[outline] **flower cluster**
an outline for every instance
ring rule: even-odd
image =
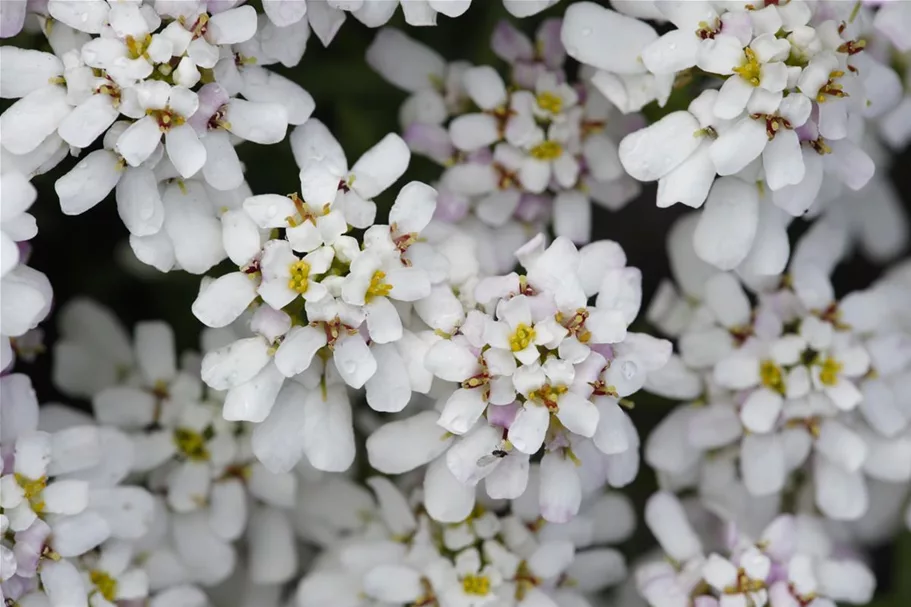
[[[4,536],[0,545],[0,599],[10,604],[86,605],[87,596],[99,595],[93,605],[111,605],[114,601],[146,598],[149,590],[149,577],[134,564],[131,543],[144,536],[152,526],[155,505],[151,493],[140,487],[123,485],[135,456],[128,439],[114,429],[95,425],[93,421],[63,408],[45,406],[39,411],[37,399],[28,376],[14,373],[0,378],[3,402],[0,447],[3,453],[0,483],[0,527]]]
[[[62,161],[68,150],[77,155],[100,139],[104,146],[88,154],[54,185],[65,214],[81,214],[115,191],[119,215],[135,240],[136,255],[145,260],[150,257],[148,240],[155,239],[158,254],[150,265],[163,266],[162,241],[174,240],[173,250],[186,243],[186,214],[200,222],[217,220],[218,205],[209,200],[232,194],[242,197],[246,185],[234,145],[242,140],[268,145],[285,139],[288,124],[303,124],[313,111],[314,101],[300,86],[262,66],[280,62],[295,66],[303,52],[303,44],[295,55],[292,43],[275,49],[269,28],[258,28],[256,11],[248,5],[217,11],[202,0],[178,3],[122,2],[50,0],[40,24],[53,53],[3,46],[4,76],[2,98],[19,99],[1,115],[5,160],[27,175],[41,174]],[[215,250],[214,259],[184,260],[178,253],[177,262],[188,271],[201,273],[225,256]],[[192,187],[161,187],[162,181],[196,178]]]
[[[608,484],[624,487],[638,472],[638,433],[622,406],[632,406],[626,398],[643,387],[649,373],[663,367],[671,354],[671,343],[626,330],[637,314],[641,299],[640,272],[625,266],[625,255],[616,243],[601,240],[577,251],[573,243],[559,237],[547,249],[539,236],[516,253],[527,273],[483,278],[473,291],[478,306],[448,320],[448,325],[431,324],[436,334],[428,335],[424,368],[448,385],[435,390],[439,411],[429,411],[379,427],[366,441],[370,464],[384,473],[399,474],[429,462],[424,485],[425,507],[433,518],[454,523],[468,515],[475,502],[475,486],[482,480],[491,499],[513,499],[537,493],[544,520],[565,523],[577,513],[584,494]],[[539,471],[536,491],[530,490],[530,469]],[[540,467],[529,465],[529,458],[544,450]],[[400,444],[412,445],[407,456],[399,452]]]
[[[578,3],[569,8],[561,35],[570,55],[599,69],[590,80],[615,106],[634,112],[653,100],[665,104],[675,86],[696,88],[688,109],[672,112],[648,127],[626,136],[619,146],[619,159],[627,173],[641,181],[658,181],[657,205],[665,207],[679,202],[692,207],[705,207],[694,241],[700,258],[726,271],[744,265],[749,272],[772,275],[782,272],[787,259],[764,243],[772,235],[783,234],[791,216],[803,215],[819,199],[831,198],[843,187],[857,191],[870,182],[875,164],[860,142],[865,120],[884,116],[902,99],[900,75],[865,50],[866,42],[859,35],[861,24],[848,3],[811,3],[795,1],[717,7],[708,1],[654,4],[658,17],[668,20],[675,28],[660,36],[648,24],[590,3]]]
[[[853,604],[865,604],[872,598],[875,582],[872,572],[860,561],[837,553],[837,545],[827,535],[819,520],[808,517],[779,516],[758,535],[751,536],[734,527],[727,531],[722,554],[712,552],[706,556],[701,539],[691,525],[681,502],[672,494],[660,492],[651,497],[646,505],[645,520],[670,561],[646,563],[635,571],[636,585],[651,607],[661,607],[680,604],[687,597],[697,605],[708,607],[723,605],[747,605],[781,607],[809,604],[818,605],[834,605],[836,601]]]
[[[575,535],[563,525],[530,525],[514,512],[508,514],[477,505],[466,519],[456,524],[441,524],[428,517],[416,495],[410,500],[385,477],[373,477],[366,480],[375,495],[375,503],[368,497],[368,509],[361,515],[368,522],[329,543],[309,574],[302,579],[296,593],[297,607],[355,604],[365,600],[403,607],[407,605],[431,605],[443,607],[588,604],[589,596],[622,580],[626,574],[625,560],[616,550],[602,545],[624,539],[631,532],[633,519],[622,516],[629,504],[608,493],[592,503],[591,513],[583,518],[592,530]]]
[[[906,273],[898,272],[870,288],[836,299],[826,269],[837,261],[846,238],[845,232],[825,221],[816,224],[800,243],[792,259],[790,273],[779,283],[757,290],[755,307],[737,278],[728,273],[708,272],[702,279],[689,275],[690,288],[698,284],[699,303],[695,306],[682,300],[668,283],[653,304],[649,318],[677,337],[681,356],[668,369],[667,377],[658,379],[677,397],[695,400],[668,416],[649,438],[645,456],[671,486],[697,485],[704,498],[735,520],[760,520],[790,501],[802,509],[813,502],[822,514],[834,520],[857,520],[869,511],[867,478],[905,486],[911,478],[907,457],[911,429],[907,393],[902,389],[911,377],[911,337],[901,320],[910,285]]]
[[[541,25],[535,44],[507,22],[500,23],[493,34],[492,49],[511,66],[511,82],[509,86],[493,67],[456,62],[448,64],[435,52],[393,29],[381,30],[367,52],[367,62],[387,80],[412,94],[399,111],[405,139],[413,150],[445,166],[439,182],[440,196],[437,218],[474,234],[483,259],[494,274],[510,270],[512,251],[551,221],[556,234],[582,244],[591,241],[591,201],[615,210],[639,193],[635,183],[624,175],[613,139],[626,124],[608,120],[613,107],[596,89],[585,82],[568,82],[564,71],[565,51],[559,40],[560,19],[550,19]],[[498,251],[486,254],[484,241],[497,242]]]
[[[216,587],[237,576],[256,587],[269,588],[288,582],[298,571],[298,554],[291,512],[300,478],[295,473],[271,473],[252,456],[250,424],[227,421],[221,415],[223,394],[206,389],[200,378],[200,354],[186,351],[178,361],[172,328],[159,320],[137,323],[132,340],[110,311],[89,300],[73,300],[61,312],[60,341],[55,345],[54,380],[59,389],[72,396],[91,399],[94,417],[128,455],[118,466],[141,482],[155,496],[149,514],[150,523],[147,532],[112,547],[145,579],[145,592],[165,606],[176,591],[188,595],[187,601],[206,601],[202,589]],[[99,584],[111,584],[115,595],[118,579],[90,578],[107,600],[113,600]],[[210,347],[225,339],[214,332],[206,336],[203,343]],[[101,560],[106,559],[108,544],[101,547]]]
[[[507,20],[496,23],[489,47],[505,69],[452,60],[388,24],[399,7],[408,26],[431,25],[467,12],[468,0],[0,0],[0,34],[36,47],[0,46],[0,388],[0,602],[6,607],[569,607],[612,605],[664,607],[822,607],[872,601],[877,581],[864,561],[864,546],[892,540],[911,520],[911,264],[899,263],[845,295],[836,271],[856,250],[876,265],[896,259],[908,244],[911,225],[886,174],[891,154],[911,142],[911,2],[730,0],[567,2],[563,17],[538,17],[534,36]],[[203,326],[198,349],[181,351],[177,343],[194,342],[178,320],[139,320],[129,332],[113,310],[59,287],[51,365],[29,365],[44,348],[40,323],[52,311],[52,286],[28,247],[48,213],[31,180],[60,167],[53,187],[63,215],[81,215],[112,195],[134,260],[165,274],[179,270],[202,276],[189,310]],[[328,47],[349,15],[374,32],[365,64],[408,96],[397,112],[401,134],[387,134],[352,163],[295,77],[311,31]],[[592,205],[617,210],[657,181],[657,207],[682,204],[700,211],[680,217],[666,236],[671,274],[647,303],[638,250],[602,237]],[[299,175],[297,193],[262,193],[235,148],[244,142],[274,145],[287,140]],[[644,504],[644,520],[668,558],[643,557],[630,576],[619,544],[633,538],[637,515],[633,502],[619,491],[640,477],[640,457],[655,473],[658,489]],[[53,251],[84,255],[76,230],[41,229]],[[512,17],[535,16],[560,0],[502,0]],[[442,167],[429,186],[407,174],[413,152]],[[82,409],[38,400],[47,389],[84,403]],[[792,249],[789,229],[811,219]],[[606,604],[604,590],[626,583]],[[681,403],[658,411],[660,398]]]

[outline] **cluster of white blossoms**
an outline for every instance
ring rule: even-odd
[[[492,510],[479,505],[459,524],[440,524],[427,516],[418,493],[409,499],[384,476],[366,479],[377,501],[370,500],[359,527],[325,545],[325,549],[296,590],[297,607],[380,604],[400,607],[413,606],[444,607],[597,605],[596,593],[625,579],[627,566],[620,552],[604,545],[623,540],[632,532],[634,521],[629,504],[617,495],[605,494],[593,502],[590,513],[580,517],[587,527],[573,531],[567,526],[527,522],[517,511]]]
[[[73,300],[60,312],[60,339],[54,347],[54,382],[66,395],[91,399],[94,418],[131,450],[132,456],[120,465],[155,495],[150,528],[126,548],[132,564],[146,579],[146,591],[164,607],[176,588],[187,594],[187,605],[205,604],[201,588],[213,588],[235,577],[264,592],[291,580],[298,570],[298,552],[292,514],[299,478],[294,473],[272,473],[254,459],[251,448],[251,425],[225,420],[221,414],[223,394],[206,389],[200,378],[200,354],[186,351],[178,361],[172,328],[159,320],[137,323],[132,341],[112,312],[89,300]],[[225,337],[214,333],[204,335],[204,345],[212,347]]]
[[[565,16],[538,16],[535,36],[507,20],[496,24],[489,45],[505,69],[450,60],[388,24],[399,7],[408,26],[435,25],[486,3],[461,0],[0,0],[0,34],[38,47],[0,46],[0,397],[0,605],[12,607],[821,607],[871,602],[877,585],[864,551],[911,526],[911,263],[901,261],[845,296],[835,269],[857,250],[876,265],[896,259],[908,247],[911,226],[887,174],[892,154],[911,142],[911,1],[612,0],[611,7],[566,0]],[[79,295],[58,303],[49,383],[30,362],[44,349],[41,323],[54,307],[50,280],[29,262],[30,240],[51,233],[50,253],[80,250],[81,230],[37,231],[34,178],[53,171],[58,202],[36,213],[82,214],[112,195],[134,259],[158,271],[202,275],[189,310],[203,326],[199,350],[177,350],[195,338],[161,320],[141,320],[128,332],[112,310]],[[375,31],[364,58],[371,69],[408,95],[397,115],[402,135],[388,133],[354,162],[316,113],[314,99],[286,73],[302,61],[311,30],[328,47],[349,15]],[[657,181],[657,205],[700,208],[680,218],[667,235],[670,278],[644,303],[640,261],[594,221],[593,204],[616,211],[648,188]],[[297,193],[254,193],[235,146],[286,141],[300,173]],[[637,509],[619,490],[639,479],[642,458],[658,481],[642,517],[668,558],[643,557],[630,571],[618,545],[635,537]],[[676,402],[640,442],[641,390]],[[558,5],[560,0],[502,0],[512,17],[529,17]],[[408,176],[412,152],[443,167],[430,186]],[[40,402],[49,386],[84,407]],[[813,221],[792,249],[788,233],[797,217]]]
[[[896,108],[903,99],[902,75],[890,67],[889,49],[866,53],[867,41],[861,37],[868,23],[881,21],[859,3],[790,1],[757,3],[696,1],[690,2],[643,2],[639,8],[675,27],[662,36],[641,20],[583,1],[568,8],[561,37],[570,56],[598,69],[590,82],[622,111],[632,112],[655,100],[664,106],[675,87],[696,87],[687,109],[670,112],[659,121],[622,139],[618,157],[625,171],[639,181],[658,181],[657,205],[663,207],[677,203],[704,208],[694,242],[700,258],[725,271],[741,267],[755,274],[774,275],[784,271],[788,249],[768,242],[781,241],[792,218],[839,196],[843,189],[854,191],[864,188],[874,174],[874,163],[862,139],[868,122],[881,119],[893,142],[907,141],[910,123],[907,108]]]
[[[196,224],[217,223],[218,201],[225,196],[243,197],[248,190],[234,144],[245,141],[271,145],[284,139],[289,125],[303,124],[314,110],[313,99],[299,85],[263,67],[272,64],[297,65],[303,53],[307,32],[284,31],[259,23],[256,11],[250,5],[216,11],[203,0],[172,2],[50,0],[38,21],[52,53],[2,46],[3,74],[0,97],[18,100],[1,115],[3,162],[30,176],[47,172],[70,154],[79,155],[100,140],[103,146],[88,153],[54,185],[64,214],[82,214],[116,191],[118,213],[132,236],[131,241],[139,259],[166,271],[173,265],[201,274],[224,257],[222,248],[209,246],[203,254],[184,253],[181,249],[193,249]],[[175,180],[191,180],[192,186],[171,183]]]
[[[635,571],[635,582],[641,593],[651,607],[672,607],[678,605],[697,605],[701,607],[748,605],[759,607],[834,606],[835,602],[853,604],[865,604],[871,600],[875,586],[873,574],[864,563],[830,538],[820,520],[809,516],[782,515],[775,518],[760,534],[747,534],[733,526],[725,531],[723,541],[716,541],[718,548],[707,555],[702,540],[690,523],[684,505],[672,494],[660,491],[651,497],[645,507],[645,521],[668,558],[664,561],[645,563]]]
[[[671,342],[626,330],[637,314],[641,300],[641,273],[627,266],[622,249],[611,241],[598,241],[578,250],[570,241],[559,237],[547,249],[539,236],[516,253],[526,273],[483,278],[474,286],[474,308],[453,307],[453,314],[424,332],[424,369],[436,378],[429,393],[436,401],[435,409],[381,426],[366,440],[370,465],[384,473],[399,474],[429,463],[424,480],[425,509],[434,519],[455,523],[469,514],[475,502],[476,486],[483,479],[488,497],[495,499],[516,499],[526,494],[538,501],[541,514],[548,521],[564,523],[576,516],[584,496],[609,484],[618,488],[634,480],[639,468],[639,434],[623,408],[632,404],[627,398],[644,386],[649,373],[665,366],[671,354]],[[539,465],[530,463],[530,457],[544,453]],[[400,450],[401,444],[411,445],[406,454]]]
[[[123,600],[147,598],[150,584],[147,575],[132,564],[131,544],[150,531],[154,515],[154,499],[143,487],[121,485],[128,475],[135,453],[126,437],[114,429],[96,425],[94,420],[53,405],[40,408],[29,378],[21,373],[0,377],[2,396],[0,447],[3,455],[0,482],[0,600],[6,605],[49,605],[53,607],[86,606],[90,596],[98,595],[91,605],[104,606]]]
[[[542,23],[534,42],[506,21],[497,25],[490,43],[496,54],[511,66],[510,84],[492,66],[473,66],[465,62],[447,63],[437,52],[392,29],[381,29],[367,53],[367,62],[388,81],[411,94],[399,111],[404,137],[412,150],[446,167],[439,180],[440,200],[436,218],[474,236],[482,263],[489,272],[502,273],[512,268],[512,251],[549,224],[556,234],[583,245],[591,240],[591,202],[616,210],[638,194],[637,184],[625,174],[619,161],[615,139],[629,131],[625,121],[613,121],[615,112],[608,100],[586,81],[568,82],[564,68],[566,53],[559,39],[561,20],[553,18]]]
[[[755,306],[735,275],[697,266],[693,249],[677,254],[678,277],[685,294],[695,299],[685,300],[669,282],[664,284],[648,313],[651,321],[678,340],[679,356],[653,378],[653,390],[691,401],[666,417],[647,441],[645,457],[666,486],[678,489],[695,486],[706,503],[751,530],[784,508],[818,512],[835,521],[855,521],[871,513],[870,482],[894,486],[899,507],[911,479],[911,402],[907,390],[911,377],[911,336],[907,323],[907,303],[911,288],[907,263],[871,287],[837,299],[829,279],[830,270],[842,256],[848,240],[844,228],[823,219],[799,242],[786,277],[754,286]],[[879,533],[895,528],[899,520],[881,520]]]

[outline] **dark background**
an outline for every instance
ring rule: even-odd
[[[113,196],[79,217],[62,216],[52,183],[76,163],[71,157],[49,174],[34,179],[40,197],[32,209],[38,220],[39,234],[34,240],[30,265],[46,273],[54,288],[55,308],[43,326],[46,345],[56,339],[55,311],[76,295],[87,295],[113,309],[128,328],[141,319],[163,319],[174,325],[180,350],[196,348],[200,326],[189,310],[199,285],[199,277],[180,272],[161,274],[152,268],[136,274],[123,263],[127,232],[117,214]],[[301,84],[316,100],[315,116],[324,122],[342,143],[350,164],[389,131],[398,131],[397,111],[407,95],[381,79],[364,62],[364,53],[375,32],[350,17],[327,50],[312,33],[302,63],[293,69],[270,67]],[[688,210],[680,205],[665,210],[655,207],[655,186],[648,185],[641,196],[617,213],[594,206],[593,239],[616,239],[626,250],[630,264],[643,272],[644,302],[648,302],[660,279],[669,275],[664,239],[673,221]],[[475,0],[467,13],[454,21],[440,15],[437,28],[407,27],[399,11],[390,24],[434,48],[448,60],[462,59],[498,67],[506,75],[505,65],[490,52],[489,39],[495,23],[509,16],[498,0]],[[287,139],[280,144],[266,147],[245,143],[237,151],[247,167],[247,181],[255,194],[293,192],[299,190],[298,173]],[[874,550],[874,563],[880,583],[878,607],[911,606],[911,536],[906,532],[900,541]],[[840,294],[870,284],[882,270],[857,257],[839,267],[835,279]],[[46,353],[33,363],[18,362],[17,370],[31,374],[41,401],[67,401],[50,383],[50,356]],[[639,395],[632,414],[643,438],[668,409],[669,403]],[[911,213],[911,181],[907,149],[892,164],[891,176],[907,208]],[[430,162],[415,156],[404,179],[433,180],[440,171]],[[654,474],[645,467],[629,491],[639,506],[654,488]],[[561,15],[569,2],[565,1],[535,17],[512,21],[531,36],[544,18]],[[639,553],[651,543],[643,527],[627,545],[630,553]],[[391,188],[377,200],[383,218],[398,187]],[[24,35],[8,42],[33,48],[44,42]],[[807,227],[799,220],[791,227],[795,236]],[[72,403],[85,408],[88,403]],[[217,267],[210,274],[221,273]]]

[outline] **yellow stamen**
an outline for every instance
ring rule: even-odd
[[[95,586],[97,592],[109,602],[114,602],[117,595],[117,581],[105,572],[98,570],[92,570],[89,575],[91,583]]]
[[[754,52],[751,48],[745,48],[745,60],[740,67],[733,68],[733,71],[741,76],[745,80],[754,86],[760,86],[761,66]]]
[[[201,433],[185,428],[176,428],[173,433],[173,440],[179,452],[188,459],[192,461],[207,461],[210,456],[206,446],[206,439]]]
[[[558,407],[558,400],[560,396],[568,391],[567,386],[563,385],[552,386],[549,384],[545,384],[540,388],[530,393],[528,398],[534,401],[540,402],[552,410],[556,411]]]
[[[302,294],[308,290],[310,269],[310,265],[301,259],[292,263],[290,267],[291,276],[288,283],[288,287],[292,290]]]
[[[144,57],[147,57],[147,50],[152,41],[151,33],[137,39],[131,36],[126,36],[125,41],[127,48],[129,57],[134,60]]]
[[[166,132],[172,128],[183,125],[186,121],[184,117],[178,114],[169,108],[158,110],[148,109],[145,114],[152,117],[158,122],[159,128],[162,132]]]
[[[767,387],[782,394],[786,393],[782,369],[774,362],[770,360],[765,360],[760,363],[760,373],[761,383]]]
[[[821,364],[821,368],[819,376],[820,382],[828,386],[835,386],[838,382],[838,377],[843,368],[843,364],[831,357],[827,357]]]
[[[535,337],[535,332],[533,328],[520,322],[509,339],[510,348],[514,352],[518,352],[528,347],[533,341]]]
[[[393,287],[384,281],[386,274],[382,271],[376,271],[371,279],[369,286],[367,290],[365,299],[369,300],[378,296],[388,296],[390,293]]]
[[[47,484],[47,476],[43,476],[38,479],[31,479],[20,474],[13,474],[17,483],[23,491],[25,499],[29,502],[33,512],[40,515],[43,511],[45,506],[42,496],[43,492]]]
[[[545,91],[537,95],[537,105],[543,110],[557,115],[562,110],[563,100],[557,95],[549,91]]]
[[[490,590],[490,581],[487,576],[479,575],[468,575],[463,578],[462,583],[463,589],[466,594],[480,596],[486,596]]]
[[[548,161],[561,157],[563,151],[561,146],[558,142],[552,141],[544,141],[534,147],[530,150],[530,154],[534,159]]]

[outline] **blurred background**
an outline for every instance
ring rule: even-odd
[[[32,210],[40,225],[29,264],[47,274],[54,288],[55,309],[43,326],[46,345],[56,340],[56,311],[76,295],[88,296],[113,309],[127,328],[139,320],[162,319],[174,326],[180,351],[197,348],[200,325],[190,311],[201,278],[181,272],[162,274],[151,268],[137,268],[125,238],[127,234],[117,214],[113,196],[81,216],[69,217],[62,215],[52,184],[77,162],[71,157],[50,173],[34,179],[40,195]],[[343,145],[350,164],[388,132],[399,132],[398,109],[407,95],[381,79],[364,63],[365,52],[375,33],[350,17],[328,49],[323,48],[315,35],[311,35],[304,58],[297,68],[270,67],[302,85],[316,100],[315,116],[325,123]],[[656,208],[654,184],[644,187],[642,196],[615,213],[595,206],[592,239],[612,239],[623,245],[630,264],[643,270],[644,303],[649,301],[661,279],[670,276],[664,239],[673,221],[688,210],[680,205],[667,209]],[[431,46],[447,59],[497,66],[506,75],[506,65],[491,53],[489,39],[497,21],[510,18],[498,0],[475,0],[467,13],[454,21],[440,15],[437,28],[407,28],[399,10],[390,25],[407,31],[408,35]],[[247,143],[238,148],[252,192],[286,194],[299,190],[298,173],[287,138],[282,144],[265,147]],[[911,607],[911,534],[873,550],[874,565],[880,584],[876,607]],[[869,285],[883,270],[856,256],[839,267],[835,280],[839,295]],[[50,382],[51,357],[47,352],[32,363],[20,362],[17,370],[31,374],[41,402],[67,402]],[[400,185],[411,180],[433,181],[441,172],[435,164],[417,156],[400,182],[378,199],[378,222],[383,219]],[[632,416],[643,439],[669,409],[671,403],[639,393]],[[907,212],[911,213],[911,158],[907,149],[893,161],[889,174]],[[639,507],[656,486],[653,473],[644,466],[634,484],[627,490]],[[549,10],[532,18],[512,21],[531,37],[543,19],[562,15],[569,0],[565,0]],[[643,527],[625,546],[628,555],[640,554],[654,544]],[[22,37],[5,42],[33,48],[40,41]],[[795,221],[791,229],[795,238],[807,227],[803,221]],[[210,272],[214,275],[235,269],[227,264]],[[88,409],[88,403],[69,403]]]

